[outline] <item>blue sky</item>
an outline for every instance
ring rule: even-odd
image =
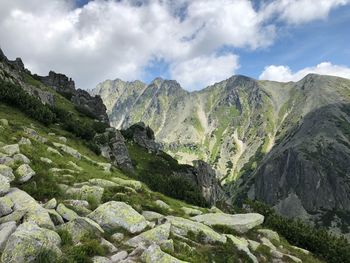
[[[37,0],[29,1],[14,0],[0,2],[0,46],[10,58],[21,57],[32,72],[45,75],[50,70],[65,73],[74,79],[79,88],[92,89],[98,83],[106,79],[141,80],[148,83],[158,76],[177,80],[185,89],[192,90],[200,89],[238,73],[255,78],[282,81],[297,81],[310,72],[333,75],[350,78],[350,0],[253,0],[117,0],[69,0],[65,1],[47,0]]]

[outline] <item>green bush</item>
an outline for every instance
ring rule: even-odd
[[[292,244],[306,249],[330,263],[346,263],[350,262],[350,243],[343,237],[337,237],[329,233],[324,229],[318,229],[302,222],[303,221],[285,218],[276,214],[274,210],[263,203],[256,201],[249,201],[251,200],[245,202],[256,212],[265,216],[264,225],[276,231],[287,239]]]

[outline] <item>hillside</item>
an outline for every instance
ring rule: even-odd
[[[350,190],[350,117],[349,113],[350,93],[350,80],[336,77],[311,74],[298,82],[281,83],[268,81],[259,81],[243,76],[235,76],[199,91],[187,92],[175,81],[156,79],[149,85],[139,82],[124,82],[120,80],[102,82],[90,93],[100,95],[106,106],[112,126],[125,128],[136,122],[142,121],[154,129],[156,138],[163,146],[165,151],[183,163],[189,164],[198,159],[206,161],[218,171],[218,177],[235,203],[240,203],[248,197],[263,201],[274,207],[281,214],[292,218],[296,217],[330,228],[336,233],[349,234]]]

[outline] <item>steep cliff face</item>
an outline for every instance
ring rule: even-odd
[[[124,83],[119,80],[100,84],[95,91],[105,102],[113,125],[120,127],[127,127],[136,122],[143,121],[155,131],[156,140],[162,143],[165,150],[184,163],[190,163],[194,160],[199,159],[206,161],[218,171],[218,178],[237,203],[248,197],[265,201],[274,206],[282,214],[293,217],[297,216],[325,225],[347,232],[349,205],[350,153],[349,125],[350,81],[345,79],[311,74],[298,82],[281,83],[266,81],[258,81],[242,76],[235,76],[200,91],[190,93],[181,89],[176,82],[157,79],[148,86],[139,82]],[[340,217],[342,224],[333,223]]]

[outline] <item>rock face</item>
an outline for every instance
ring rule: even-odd
[[[98,223],[103,229],[108,230],[113,230],[121,227],[131,233],[135,233],[140,232],[147,227],[147,222],[144,217],[137,212],[130,206],[122,202],[110,201],[100,206],[87,217]]]
[[[240,214],[233,214],[235,215],[220,213],[212,213],[208,214],[205,214],[192,217],[192,220],[203,223],[210,226],[224,226],[232,229],[240,233],[244,233],[253,228],[257,226],[262,224],[264,220],[264,216],[256,213]]]
[[[61,254],[60,247],[61,240],[58,234],[51,230],[41,228],[33,222],[26,222],[19,226],[15,232],[10,236],[8,241],[4,250],[1,258],[2,262],[14,262],[23,263],[36,262],[37,257],[42,250],[45,249],[52,251],[56,253],[58,258]]]
[[[53,88],[58,92],[62,94],[73,94],[75,90],[75,85],[74,81],[63,74],[56,73],[52,71],[50,71],[48,76],[41,77],[41,76],[38,77],[42,83],[43,82],[46,85]]]

